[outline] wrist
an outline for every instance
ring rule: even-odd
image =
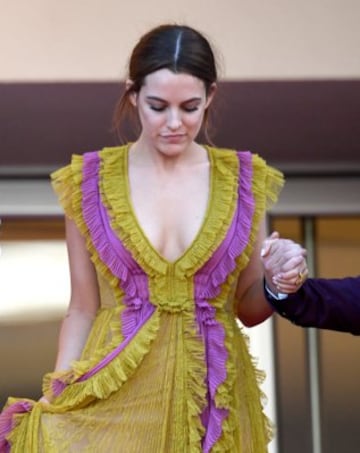
[[[267,283],[265,277],[263,280],[264,295],[267,300],[271,305],[275,305],[279,302],[284,300],[288,298],[288,294],[273,291],[269,286]]]

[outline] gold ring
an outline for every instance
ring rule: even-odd
[[[298,274],[298,275],[295,282],[296,285],[300,285],[304,280],[306,278],[304,278],[306,274],[306,272],[301,272],[301,270]]]

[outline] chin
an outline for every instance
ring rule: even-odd
[[[162,143],[157,146],[156,147],[157,150],[164,155],[169,156],[176,156],[186,152],[190,145],[191,144],[186,141],[179,143],[165,143],[167,144]]]

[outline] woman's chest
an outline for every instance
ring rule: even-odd
[[[135,217],[144,234],[153,247],[160,254],[169,260],[174,260],[183,254],[196,238],[200,231],[205,220],[209,206],[211,197],[210,179],[208,171],[200,171],[196,174],[186,175],[177,175],[172,178],[158,178],[154,175],[143,175],[133,179],[130,183],[130,198]]]

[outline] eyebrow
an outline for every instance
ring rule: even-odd
[[[164,103],[168,103],[167,101],[163,99],[156,96],[146,96],[146,99],[149,101],[155,101]],[[188,99],[182,102],[181,104],[191,103],[192,102],[200,101],[203,99],[200,97],[194,97],[189,99]]]

